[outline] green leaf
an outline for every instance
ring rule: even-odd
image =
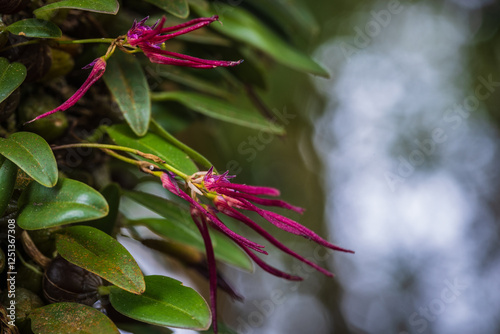
[[[107,215],[109,209],[105,199],[100,193],[87,185],[78,181],[67,179],[60,179],[55,187],[49,188],[33,182],[26,188],[19,199],[20,213],[18,217],[18,225],[27,230],[33,230],[66,224],[91,220],[103,217]]]
[[[103,77],[106,84],[118,105],[126,121],[137,136],[143,136],[147,132],[151,114],[151,103],[149,93],[149,87],[146,78],[138,60],[135,57],[119,52],[112,57],[108,62],[106,71]]]
[[[224,25],[212,25],[212,28],[227,36],[256,48],[267,54],[279,62],[293,69],[314,74],[325,77],[329,77],[328,72],[321,66],[305,54],[288,44],[249,12],[242,8],[219,3],[217,5],[217,12],[223,13],[220,18]],[[205,9],[201,6],[192,5],[193,9],[202,16],[210,16],[216,14],[214,10],[210,11]]]
[[[4,58],[0,58],[0,103],[6,99],[13,91],[19,87],[26,77],[27,72],[26,67],[22,64],[16,62],[9,64],[8,60]]]
[[[145,291],[145,285],[144,278],[140,269],[133,257],[130,254],[118,241],[101,231],[88,226],[72,226],[65,229],[58,233],[56,239],[56,248],[60,255],[68,261],[95,274],[100,276],[116,286],[135,294],[139,294]]]
[[[284,130],[282,126],[274,124],[266,119],[260,114],[254,111],[218,98],[213,97],[202,94],[192,92],[176,91],[170,91],[166,92],[151,93],[152,101],[163,101],[172,100],[183,104],[193,110],[214,118],[235,124],[267,132],[278,134],[284,134]]]
[[[16,22],[10,25],[6,28],[9,32],[13,34],[22,35],[27,37],[48,38],[58,38],[62,36],[62,33],[58,26],[53,23],[49,21],[37,19],[25,19]]]
[[[37,18],[43,19],[47,19],[51,16],[53,11],[61,9],[76,9],[107,14],[117,14],[119,8],[119,4],[117,0],[65,0],[52,3],[37,9],[33,12]]]
[[[146,1],[166,11],[171,14],[180,18],[187,18],[189,15],[189,8],[187,0],[146,0]]]
[[[122,290],[116,287],[111,287],[110,292],[110,301],[113,307],[119,312],[133,319],[152,324],[173,327],[201,330],[205,330],[210,326],[211,320],[211,312],[205,300],[194,290],[188,287],[183,286],[181,282],[164,276],[153,275],[145,277],[146,285],[146,291],[141,295],[135,295]]]
[[[163,128],[153,119],[152,120],[150,126],[151,132],[161,137],[169,142],[184,152],[194,161],[198,163],[204,167],[208,169],[214,165],[202,155],[180,141]]]
[[[107,131],[113,141],[118,145],[133,148],[145,153],[153,154],[159,157],[174,167],[187,174],[190,175],[198,171],[197,167],[187,155],[176,147],[160,137],[152,133],[148,133],[143,137],[137,137],[127,126],[123,125],[117,125],[107,128]],[[140,159],[145,160],[145,159],[139,157]]]
[[[173,66],[162,66],[156,73],[160,76],[167,79],[195,89],[205,93],[218,96],[224,98],[231,96],[227,88],[228,87],[224,87],[218,82],[214,85],[213,80],[205,79],[201,79],[200,77],[193,75],[189,72],[182,68]]]
[[[106,334],[119,334],[118,329],[108,317],[94,308],[86,305],[75,303],[69,303],[65,302],[47,305],[43,307],[32,310],[29,315],[31,322],[31,328],[35,334],[89,334],[93,333]]]
[[[252,5],[258,8],[262,12],[272,16],[272,20],[281,28],[285,31],[290,38],[294,38],[298,35],[305,39],[307,38],[316,37],[320,31],[320,27],[305,2],[294,0],[279,0],[275,1],[261,0],[252,0]]]
[[[109,206],[109,213],[105,217],[85,223],[87,224],[84,225],[93,227],[98,229],[108,234],[109,235],[113,235],[117,218],[118,216],[120,196],[121,196],[121,191],[119,185],[115,183],[111,183],[106,186],[100,191],[103,196],[107,202]]]
[[[2,216],[6,209],[11,198],[14,188],[16,180],[17,172],[17,166],[10,161],[6,159],[2,156],[0,156],[0,217]]]
[[[16,132],[6,139],[0,138],[0,153],[10,160],[36,181],[41,184],[47,187],[52,187],[57,183],[58,177],[58,173],[56,161],[52,151],[47,143],[42,137],[30,132]]]
[[[188,211],[169,201],[163,198],[146,193],[131,191],[127,191],[124,195],[165,218],[166,219],[159,219],[149,218],[132,221],[128,221],[127,224],[132,225],[142,225],[147,227],[154,232],[168,240],[179,242],[193,247],[205,254],[205,248],[203,240],[196,226],[192,220]],[[216,231],[210,230],[210,233],[216,259],[228,264],[235,266],[248,271],[252,271],[253,265],[251,261],[243,250],[242,250],[226,236]]]

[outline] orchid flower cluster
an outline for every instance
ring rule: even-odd
[[[97,58],[83,69],[92,68],[91,73],[83,84],[68,100],[58,107],[39,116],[25,123],[27,124],[48,116],[56,112],[66,110],[76,104],[76,102],[82,98],[92,85],[102,77],[106,69],[106,62],[114,52],[117,47],[123,51],[130,53],[139,50],[143,52],[149,59],[153,63],[169,65],[183,66],[195,68],[213,68],[221,66],[226,67],[236,66],[244,60],[232,61],[206,60],[165,50],[163,47],[166,41],[177,36],[199,29],[213,22],[218,20],[218,16],[213,16],[209,18],[197,18],[181,24],[170,27],[164,27],[165,21],[165,16],[150,27],[144,24],[150,17],[143,18],[140,22],[135,21],[126,36],[121,36],[115,39],[104,56]]]
[[[264,270],[275,276],[294,281],[301,281],[301,277],[289,274],[271,266],[254,253],[268,254],[263,246],[232,231],[218,218],[217,214],[222,214],[238,220],[255,231],[274,246],[328,276],[333,276],[333,274],[285,246],[257,223],[240,211],[250,211],[256,213],[275,226],[287,232],[307,238],[325,247],[342,252],[354,253],[353,251],[342,248],[328,242],[306,227],[291,219],[268,210],[263,209],[255,205],[272,206],[291,210],[302,214],[304,209],[290,204],[282,200],[268,197],[276,197],[280,195],[280,191],[274,188],[231,183],[230,179],[234,177],[226,172],[220,175],[215,175],[213,168],[205,172],[199,172],[187,178],[184,191],[176,180],[176,174],[164,170],[160,176],[163,187],[189,203],[191,215],[202,235],[205,244],[209,269],[210,295],[214,329],[216,330],[216,302],[217,274],[214,253],[207,227],[211,227],[221,232],[230,238],[247,253],[250,258]],[[205,204],[201,201],[200,197],[210,200],[211,204]]]

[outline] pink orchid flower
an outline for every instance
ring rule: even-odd
[[[342,248],[328,242],[306,227],[288,218],[273,212],[259,208],[254,204],[279,207],[301,213],[305,210],[281,200],[265,198],[259,196],[275,197],[280,195],[280,191],[274,188],[244,185],[230,182],[228,172],[221,175],[215,175],[212,167],[209,171],[197,173],[190,178],[186,185],[191,191],[191,195],[182,190],[175,179],[175,175],[169,172],[164,172],[161,177],[163,187],[183,199],[189,202],[191,207],[191,215],[203,238],[205,244],[209,269],[210,287],[210,297],[214,329],[215,333],[217,328],[216,319],[216,303],[217,273],[213,248],[208,231],[209,226],[227,235],[248,254],[251,259],[264,270],[276,276],[293,281],[301,281],[301,277],[289,274],[271,266],[258,257],[254,252],[268,254],[263,250],[264,246],[255,243],[233,232],[216,215],[220,213],[233,218],[243,223],[258,233],[274,246],[324,274],[331,277],[333,274],[309,260],[291,250],[279,241],[263,228],[239,210],[255,212],[272,224],[287,232],[307,238],[325,247],[338,251],[353,253],[353,251]],[[200,203],[197,199],[198,194],[212,199],[213,206]]]

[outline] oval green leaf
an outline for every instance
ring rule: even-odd
[[[132,221],[128,221],[128,225],[142,225],[147,227],[152,231],[168,240],[174,241],[194,247],[204,254],[205,250],[204,242],[196,226],[192,220],[188,211],[163,198],[146,193],[131,191],[127,191],[124,195],[165,218],[166,219],[159,219],[149,218]],[[233,266],[249,271],[253,271],[253,264],[244,251],[240,249],[237,245],[224,235],[211,229],[210,233],[216,259]]]
[[[187,18],[189,15],[189,8],[187,0],[145,0],[148,2],[156,6],[177,17],[182,18]]]
[[[10,160],[37,182],[47,187],[52,187],[57,183],[58,177],[58,173],[56,161],[52,151],[46,141],[38,135],[30,132],[16,132],[6,139],[0,138],[0,153]]]
[[[103,196],[94,189],[81,182],[69,179],[60,179],[55,187],[49,188],[33,182],[24,190],[19,200],[20,212],[18,218],[18,225],[27,230],[33,230],[66,224],[91,220],[103,217],[107,215],[109,210],[107,203]]]
[[[120,52],[114,55],[108,62],[106,71],[103,77],[107,86],[118,105],[126,121],[137,136],[143,136],[147,132],[151,115],[151,103],[149,93],[149,87],[146,78],[138,60],[134,57]]]
[[[174,167],[187,174],[190,175],[198,171],[197,167],[191,159],[182,151],[164,139],[152,133],[147,133],[144,137],[139,137],[133,133],[128,127],[122,124],[123,125],[117,125],[107,128],[107,131],[112,140],[118,145],[136,149],[144,153],[148,153],[156,155]],[[145,159],[138,157],[143,160]]]
[[[2,156],[0,156],[0,217],[2,216],[6,209],[11,198],[14,188],[16,180],[17,172],[17,166],[10,161],[6,159]]]
[[[217,5],[217,11],[224,14],[220,17],[224,25],[212,25],[212,28],[227,36],[256,48],[267,54],[277,61],[296,70],[314,74],[325,77],[329,77],[329,73],[320,65],[313,60],[308,56],[290,45],[268,28],[254,16],[243,8],[219,3]],[[216,14],[215,11],[209,11],[200,6],[191,4],[193,9],[202,16],[210,16]]]
[[[117,0],[64,0],[53,3],[47,5],[37,9],[33,12],[37,18],[46,19],[50,17],[53,11],[61,9],[75,9],[108,14],[117,14],[119,8],[119,4]]]
[[[9,64],[8,60],[4,58],[0,58],[0,103],[6,99],[13,91],[19,87],[26,77],[27,73],[26,68],[23,64],[16,62]]]
[[[283,127],[269,121],[260,114],[254,111],[221,99],[194,92],[176,91],[169,91],[167,92],[152,93],[151,98],[155,101],[165,101],[172,100],[180,103],[193,110],[213,118],[239,125],[271,133],[280,134],[284,134],[285,132]]]
[[[60,255],[68,261],[100,276],[116,286],[135,294],[143,293],[145,289],[145,285],[144,278],[140,269],[135,260],[125,248],[115,239],[103,232],[94,228],[87,226],[72,226],[65,229],[58,233],[56,239],[56,248]]]
[[[110,292],[110,301],[113,307],[119,312],[133,319],[156,325],[199,330],[204,330],[210,327],[211,319],[211,312],[205,300],[193,289],[182,285],[182,283],[169,277],[155,275],[145,276],[146,286],[146,291],[141,295],[135,295],[127,292],[116,287],[111,287]]]
[[[62,36],[62,33],[58,26],[53,23],[49,21],[37,19],[25,19],[16,22],[10,25],[6,28],[9,32],[13,34],[20,35],[28,37],[47,38],[58,38]]]
[[[75,303],[69,303],[68,302],[51,304],[34,310],[28,315],[31,320],[31,328],[35,334],[80,334],[84,333],[89,334],[95,333],[104,334],[120,334],[114,323],[105,315],[92,307],[86,305]]]

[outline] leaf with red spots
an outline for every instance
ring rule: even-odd
[[[58,333],[73,334],[91,333],[108,334],[119,334],[118,329],[110,319],[102,313],[92,307],[76,303],[56,303],[32,310],[29,316],[31,320],[31,328],[35,334],[54,334]]]
[[[60,255],[68,261],[100,276],[116,286],[135,294],[142,294],[145,290],[145,284],[143,275],[137,263],[127,250],[115,239],[100,230],[87,226],[73,226],[65,229],[58,233],[56,240],[56,248]]]

